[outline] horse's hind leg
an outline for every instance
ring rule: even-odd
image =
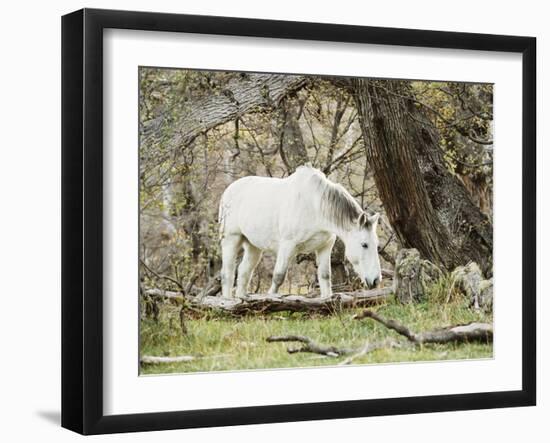
[[[243,258],[239,266],[238,271],[236,297],[244,297],[247,293],[252,274],[261,259],[262,251],[251,244],[246,239],[243,244],[244,252]]]
[[[242,235],[238,234],[230,234],[232,235],[227,235],[221,240],[222,258],[221,280],[222,292],[222,296],[225,298],[230,298],[235,278],[236,260],[239,251],[243,241]]]

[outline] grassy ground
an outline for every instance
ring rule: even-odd
[[[195,361],[175,364],[147,365],[141,368],[141,374],[150,374],[301,367],[336,365],[346,357],[327,357],[307,353],[287,354],[287,347],[297,347],[299,343],[267,343],[265,339],[272,335],[306,335],[320,344],[347,347],[361,347],[367,339],[372,342],[390,338],[399,339],[404,338],[372,320],[353,321],[350,317],[361,310],[345,310],[330,316],[311,316],[298,313],[292,314],[284,313],[236,318],[221,314],[211,314],[187,321],[188,335],[182,335],[179,325],[179,307],[163,306],[158,323],[151,319],[141,319],[141,355],[168,356],[184,355],[203,356]],[[477,313],[466,306],[463,299],[453,297],[449,300],[441,300],[442,291],[435,291],[426,302],[412,305],[401,305],[392,298],[385,303],[374,308],[380,315],[400,321],[416,332],[439,327],[476,321],[492,322],[492,317],[483,313]],[[402,348],[380,349],[355,360],[353,364],[364,364],[393,362],[492,358],[492,345],[470,343],[466,344],[425,345],[417,347],[406,346]]]

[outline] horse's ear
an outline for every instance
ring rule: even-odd
[[[373,226],[375,229],[378,222],[380,215],[379,213],[375,213],[375,214],[369,217],[367,217],[369,226]]]
[[[373,216],[368,216],[366,212],[362,212],[358,219],[358,226],[361,228],[369,229],[372,227],[376,228],[376,226],[378,222],[380,214],[376,212]]]
[[[368,227],[368,217],[366,213],[364,212],[362,212],[359,217],[357,223],[359,228],[364,228]]]

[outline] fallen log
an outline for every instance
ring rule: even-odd
[[[219,277],[212,278],[205,288],[201,288],[193,287],[185,290],[175,291],[166,290],[155,288],[144,290],[142,290],[143,295],[147,295],[153,297],[176,300],[177,301],[183,301],[184,299],[188,299],[210,297],[216,296],[221,290],[221,282]]]
[[[186,301],[190,307],[225,311],[232,314],[241,315],[253,312],[265,313],[286,311],[299,312],[333,313],[335,309],[370,306],[386,299],[392,292],[392,288],[379,288],[371,290],[333,293],[330,297],[323,297],[313,294],[311,296],[268,294],[249,294],[242,298],[226,298],[215,296],[189,296],[184,298],[179,292],[156,289],[143,290],[147,296]]]
[[[416,344],[460,342],[460,343],[476,341],[480,342],[489,343],[493,341],[493,325],[488,323],[478,323],[476,322],[464,325],[458,325],[441,328],[435,330],[416,333],[400,323],[391,319],[386,319],[376,313],[366,309],[363,313],[354,316],[355,319],[359,319],[370,318],[404,336],[411,342]]]
[[[303,344],[300,348],[287,348],[288,354],[301,353],[313,353],[329,357],[339,357],[349,355],[351,356],[339,364],[346,365],[352,363],[354,359],[363,356],[372,351],[385,348],[399,346],[399,343],[388,339],[378,342],[366,342],[363,346],[354,348],[341,347],[320,345],[310,338],[306,336],[296,335],[287,335],[283,336],[271,336],[266,339],[267,342],[299,342]]]

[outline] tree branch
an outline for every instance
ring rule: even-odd
[[[224,88],[225,93],[221,93],[215,89],[209,95],[184,104],[181,114],[176,123],[170,122],[170,128],[175,128],[175,132],[170,142],[168,152],[169,153],[187,146],[198,136],[215,127],[237,118],[247,113],[270,110],[276,108],[284,97],[298,90],[307,84],[307,77],[276,74],[251,74],[244,77],[240,76],[231,80]],[[166,126],[160,121],[165,117],[160,117],[154,121],[147,122],[143,133],[144,141],[148,143],[156,139],[161,139]]]
[[[492,324],[484,323],[472,323],[465,325],[457,325],[425,332],[415,333],[405,326],[395,320],[383,318],[376,313],[366,309],[363,313],[359,314],[354,317],[356,319],[370,318],[393,330],[399,334],[404,336],[410,341],[416,344],[433,343],[466,342],[476,341],[488,343],[492,342],[493,338],[493,328]]]
[[[140,358],[140,365],[153,364],[167,364],[174,363],[191,362],[199,359],[210,358],[220,358],[228,356],[226,355],[197,356],[188,355],[174,356],[151,356],[145,355]]]
[[[313,353],[330,357],[340,357],[346,355],[351,355],[347,359],[341,362],[340,365],[346,365],[351,364],[353,360],[373,351],[390,347],[395,347],[400,346],[400,343],[393,340],[388,339],[381,341],[371,343],[367,341],[364,345],[358,348],[353,348],[330,346],[320,345],[310,338],[306,336],[294,335],[287,335],[283,336],[271,336],[266,339],[267,342],[298,342],[303,343],[303,346],[296,348],[287,348],[288,354],[299,353]]]
[[[331,357],[337,357],[355,352],[355,349],[349,348],[338,348],[334,346],[325,346],[317,344],[313,340],[305,336],[288,335],[284,336],[271,336],[266,339],[267,342],[299,342],[303,343],[303,346],[296,348],[288,348],[287,351],[290,354],[304,352],[314,353]]]

